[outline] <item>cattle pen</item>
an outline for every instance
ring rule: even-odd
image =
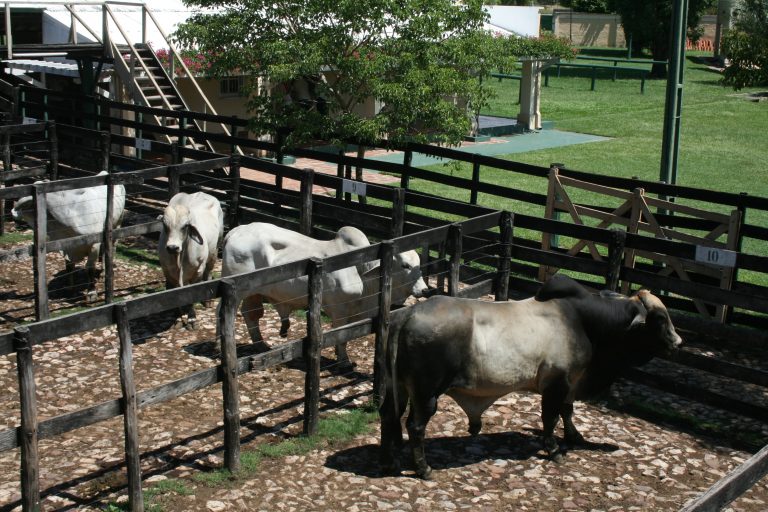
[[[318,276],[356,261],[387,260],[386,253],[419,248],[424,272],[444,293],[473,297],[494,293],[497,298],[529,296],[536,290],[541,267],[576,271],[589,286],[617,290],[624,282],[669,292],[664,302],[683,313],[675,317],[677,324],[732,333],[747,332],[737,325],[763,326],[768,312],[768,294],[763,287],[743,279],[743,275],[768,273],[768,261],[759,250],[743,251],[744,238],[763,243],[768,239],[766,228],[746,223],[747,210],[768,211],[768,201],[761,198],[591,175],[555,166],[560,174],[602,186],[632,191],[639,188],[669,197],[710,201],[741,212],[735,230],[733,279],[724,287],[710,279],[663,273],[651,261],[625,266],[628,251],[642,251],[697,262],[698,239],[680,240],[585,225],[572,216],[575,222],[502,212],[478,204],[482,198],[501,197],[546,206],[549,195],[482,182],[482,165],[548,179],[553,170],[416,144],[404,149],[403,165],[308,149],[288,149],[264,142],[212,134],[212,140],[229,149],[236,147],[270,152],[272,159],[210,153],[152,140],[147,150],[143,138],[158,127],[103,114],[119,108],[140,113],[143,108],[100,101],[93,119],[103,131],[76,127],[60,121],[69,109],[46,110],[57,93],[51,92],[43,103],[30,90],[19,106],[27,117],[58,120],[55,125],[41,123],[5,126],[8,149],[20,134],[46,134],[39,144],[50,149],[50,162],[28,175],[47,173],[53,182],[7,186],[0,191],[0,198],[8,200],[27,195],[39,196],[56,189],[125,184],[137,223],[102,234],[106,250],[103,305],[62,317],[47,319],[45,255],[77,241],[45,241],[45,230],[37,230],[33,244],[22,250],[34,257],[36,322],[0,336],[0,354],[17,353],[21,425],[0,432],[1,450],[22,449],[24,507],[31,509],[38,503],[36,441],[94,422],[125,414],[126,446],[137,433],[130,411],[223,381],[226,465],[236,470],[238,456],[237,375],[306,356],[306,429],[311,432],[317,403],[319,349],[375,332],[379,340],[386,334],[388,265],[382,263],[380,309],[371,319],[323,333],[317,309],[309,306],[307,337],[282,344],[265,354],[236,357],[231,333],[237,297],[265,282],[303,275]],[[203,190],[215,193],[225,207],[228,228],[256,220],[268,221],[316,236],[326,236],[343,223],[358,224],[381,244],[323,261],[305,261],[245,276],[218,280],[115,302],[109,265],[112,242],[128,236],[151,235],[159,230],[158,205],[179,190]],[[220,297],[223,305],[221,364],[140,393],[131,390],[129,323],[158,310]],[[115,325],[120,341],[122,397],[41,421],[35,415],[35,390],[31,360],[34,345],[78,332]],[[641,382],[673,388],[676,393],[764,422],[768,415],[766,407],[671,379],[668,375],[637,371],[631,377]],[[699,352],[686,351],[676,363],[762,387],[768,384],[765,371],[722,361]],[[455,177],[409,165],[413,151],[472,162],[472,178]],[[400,188],[365,183],[366,204],[353,200],[351,168],[361,167],[400,176]],[[470,191],[467,202],[444,199],[413,191],[411,180],[431,180]],[[712,232],[712,220],[663,213],[656,216],[662,226]],[[337,165],[337,176],[284,166],[281,162],[289,151],[294,155]],[[552,234],[586,242],[574,255],[556,245],[544,248],[540,241]],[[702,301],[707,311],[719,305],[731,307],[725,324],[689,314],[698,310],[696,301]],[[137,452],[134,444],[126,450],[126,462],[133,468],[131,490],[133,501],[139,500],[140,478],[135,472]],[[752,483],[761,476],[766,454],[760,451],[744,473]],[[274,184],[257,183],[241,176],[242,167],[271,175]],[[578,212],[588,209],[604,217],[616,209],[605,204],[584,204]],[[118,125],[144,133],[142,138],[119,133]],[[333,190],[331,196],[313,193],[316,185]],[[291,180],[300,183],[296,192],[286,186]],[[100,170],[110,171],[107,176],[86,176]],[[42,227],[46,215],[38,211]],[[232,126],[242,121],[226,118]],[[15,172],[10,161],[5,171]]]

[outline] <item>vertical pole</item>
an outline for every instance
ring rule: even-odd
[[[495,301],[504,301],[508,300],[509,296],[510,261],[512,250],[514,222],[514,214],[507,211],[503,211],[500,220],[500,244],[498,274]]]
[[[619,286],[620,273],[624,257],[624,250],[626,242],[626,231],[615,228],[611,230],[611,237],[608,249],[608,270],[606,276],[606,288],[612,291],[617,291]]]
[[[308,285],[309,307],[307,319],[307,336],[304,340],[303,349],[303,356],[306,363],[304,421],[303,434],[308,435],[314,435],[317,431],[319,411],[320,361],[322,342],[322,319],[321,319],[323,263],[321,259],[313,258],[309,260],[308,273]]]
[[[345,167],[345,179],[350,180],[352,180],[352,169],[351,164],[347,164]],[[344,200],[347,202],[351,202],[352,198],[352,194],[350,193],[345,193],[344,196]]]
[[[178,168],[175,164],[168,167],[169,196],[169,200],[174,196],[180,192],[180,176]]]
[[[49,139],[49,175],[51,180],[54,181],[58,179],[59,155],[58,138],[57,129],[55,121],[49,121],[47,124],[47,128]]]
[[[392,240],[380,242],[379,256],[380,260],[380,290],[375,335],[374,370],[374,380],[373,387],[374,403],[379,405],[384,394],[386,364],[387,358],[385,348],[389,333],[393,267],[394,257],[394,245]]]
[[[11,138],[9,133],[4,133],[2,137],[3,153],[2,152],[3,170],[4,172],[8,172],[11,170],[10,141]],[[0,236],[5,234],[4,225],[6,216],[5,201],[4,199],[0,199]],[[0,180],[0,188],[5,188],[5,180]]]
[[[677,176],[677,161],[679,148],[680,126],[683,86],[683,75],[685,64],[685,36],[688,0],[674,0],[669,65],[667,80],[660,176],[660,180],[670,184],[675,184]]]
[[[170,150],[170,154],[171,164],[176,164],[180,163],[180,150],[178,142],[173,142],[171,145]]]
[[[26,511],[39,511],[40,509],[38,435],[38,422],[36,400],[36,390],[32,352],[32,346],[30,342],[30,335],[28,327],[22,326],[14,329],[14,346],[17,356],[21,419],[21,436],[20,440],[21,456],[21,475],[22,509]]]
[[[105,303],[111,303],[114,298],[114,251],[115,247],[113,237],[113,226],[115,187],[114,180],[114,175],[110,172],[107,177],[106,186],[107,193],[106,206],[106,212],[103,233],[102,249],[104,256],[104,271]]]
[[[472,185],[470,192],[470,203],[476,206],[478,199],[478,188],[480,180],[480,165],[478,161],[473,162]]]
[[[229,216],[229,230],[239,225],[239,214],[240,192],[240,159],[239,155],[232,155],[230,159],[230,176],[232,183],[232,196],[229,205],[228,218]]]
[[[225,460],[224,465],[232,474],[240,469],[240,443],[239,436],[240,428],[239,395],[237,376],[237,362],[235,332],[235,320],[238,302],[234,281],[224,279],[221,283],[221,305],[220,309],[221,341],[221,361],[223,380],[224,427]]]
[[[35,293],[35,314],[38,321],[46,319],[49,317],[46,265],[47,214],[46,197],[42,184],[36,184],[34,188],[35,211],[34,232],[34,271]]]
[[[184,162],[182,152],[187,143],[186,138],[186,116],[182,110],[179,115],[179,133],[178,137],[179,147],[179,152],[180,162]]]
[[[364,181],[363,176],[363,170],[362,166],[358,164],[355,169],[355,181]],[[358,145],[357,154],[357,159],[363,159],[365,152],[365,146]],[[366,196],[357,195],[358,203],[367,204],[367,200]]]
[[[313,195],[314,170],[310,168],[306,168],[301,176],[300,189],[301,202],[300,219],[300,233],[309,236],[312,230],[312,217]]]
[[[401,175],[401,182],[400,187],[407,190],[409,188],[410,176],[409,170],[412,166],[413,152],[410,148],[404,151],[404,159],[403,164],[405,168]]]
[[[450,267],[448,279],[448,295],[456,297],[459,291],[460,273],[460,266],[462,250],[462,226],[459,224],[454,224],[449,227],[449,236],[448,241],[450,248]]]
[[[6,37],[7,59],[13,59],[13,53],[12,22],[10,2],[5,2],[5,21],[6,29],[5,31]]]
[[[392,226],[391,232],[394,239],[402,236],[404,232],[405,216],[405,211],[406,207],[405,202],[405,189],[401,188],[393,188]]]
[[[124,438],[127,472],[129,507],[132,512],[141,512],[144,508],[141,484],[140,453],[136,392],[132,362],[132,342],[126,303],[116,304],[114,311],[120,344],[119,370],[123,400]]]
[[[344,168],[343,158],[345,155],[343,148],[340,148],[338,152],[339,160],[337,167],[337,176],[339,179],[339,186],[336,191],[336,200],[341,201],[343,194],[343,188]]]

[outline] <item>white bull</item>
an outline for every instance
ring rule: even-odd
[[[174,288],[210,279],[217,257],[217,251],[223,236],[223,213],[219,201],[211,195],[201,192],[190,194],[181,192],[173,196],[159,219],[163,222],[158,247],[159,260],[165,276],[167,289]],[[195,319],[194,307],[190,305],[188,309],[189,326],[194,327]]]
[[[47,232],[49,240],[59,240],[84,235],[102,233],[105,225],[107,205],[107,185],[93,187],[67,190],[46,193],[45,199],[47,214]],[[94,285],[96,273],[95,265],[100,255],[101,243],[84,243],[63,250],[67,271],[71,276],[76,264],[87,257],[86,269],[88,274],[88,286],[90,290]],[[22,221],[34,227],[35,205],[32,196],[26,196],[17,201],[12,211],[12,215],[15,221]],[[111,219],[113,229],[121,224],[124,211],[126,195],[124,185],[117,185],[114,189],[112,218]],[[107,175],[106,171],[102,171],[99,175]]]
[[[242,273],[312,257],[322,258],[370,245],[366,236],[357,228],[346,226],[341,228],[332,240],[318,240],[268,223],[253,223],[235,228],[227,235],[223,249],[222,276]],[[379,281],[376,270],[377,264],[369,264],[356,267],[350,267],[331,272],[324,276],[322,308],[330,318],[334,327],[375,315],[378,304]],[[280,336],[287,336],[290,312],[307,307],[307,276],[264,286],[255,294],[244,299],[241,310],[253,342],[265,345],[259,326],[259,319],[264,315],[263,304],[264,299],[273,304],[281,319]],[[392,300],[393,304],[401,304],[409,295],[420,296],[428,289],[421,276],[418,254],[414,251],[408,251],[395,256]],[[347,363],[348,357],[345,345],[338,345],[337,350],[337,361]]]

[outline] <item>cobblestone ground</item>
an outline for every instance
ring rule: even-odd
[[[765,425],[682,400],[637,384],[621,381],[612,389],[612,401],[576,404],[576,423],[591,445],[570,451],[561,465],[546,460],[540,446],[539,396],[527,394],[510,394],[486,412],[484,428],[478,436],[468,437],[466,417],[449,398],[443,397],[428,430],[427,456],[435,470],[433,481],[416,480],[403,452],[405,469],[400,477],[380,475],[377,464],[378,426],[347,443],[317,449],[305,455],[263,460],[254,476],[209,488],[193,476],[221,465],[222,425],[221,387],[214,386],[162,404],[141,409],[139,416],[144,484],[147,489],[165,480],[181,480],[190,495],[170,494],[152,501],[166,511],[207,510],[342,510],[346,511],[395,510],[677,510],[749,457],[751,453],[730,447],[728,435],[717,439],[702,437],[680,427],[650,422],[624,413],[607,404],[637,400],[675,409],[702,421],[727,422],[735,433],[751,432],[765,440],[768,436]],[[122,419],[116,418],[40,442],[41,466],[40,478],[44,510],[94,510],[125,502]],[[119,396],[117,337],[113,329],[102,329],[41,344],[34,353],[40,419],[47,418]],[[174,323],[174,316],[161,314],[133,324],[136,383],[141,391],[218,364],[213,309],[198,309],[199,327],[191,332]],[[249,373],[240,377],[243,451],[300,433],[304,373],[294,367],[282,366],[268,371]],[[357,364],[355,371],[343,373],[333,365],[333,352],[324,353],[322,414],[335,414],[368,401],[371,387],[372,337],[353,342],[350,355]],[[15,356],[1,356],[0,365],[0,430],[19,424]],[[0,453],[0,510],[19,510],[19,450]],[[24,304],[9,291],[28,288],[32,267],[28,260],[3,266],[4,319]],[[768,509],[768,483],[765,479],[731,505],[732,510],[759,511]],[[160,279],[155,269],[121,263],[119,289],[135,278],[147,283]],[[278,344],[278,318],[269,312],[265,334]],[[238,323],[238,351],[242,355],[252,351],[242,324]],[[288,334],[292,339],[304,335],[300,318]],[[738,393],[761,393],[738,387]]]

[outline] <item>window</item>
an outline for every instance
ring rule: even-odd
[[[243,77],[241,76],[239,77],[234,77],[222,78],[220,81],[220,97],[234,96],[238,96],[241,94],[243,86]]]

